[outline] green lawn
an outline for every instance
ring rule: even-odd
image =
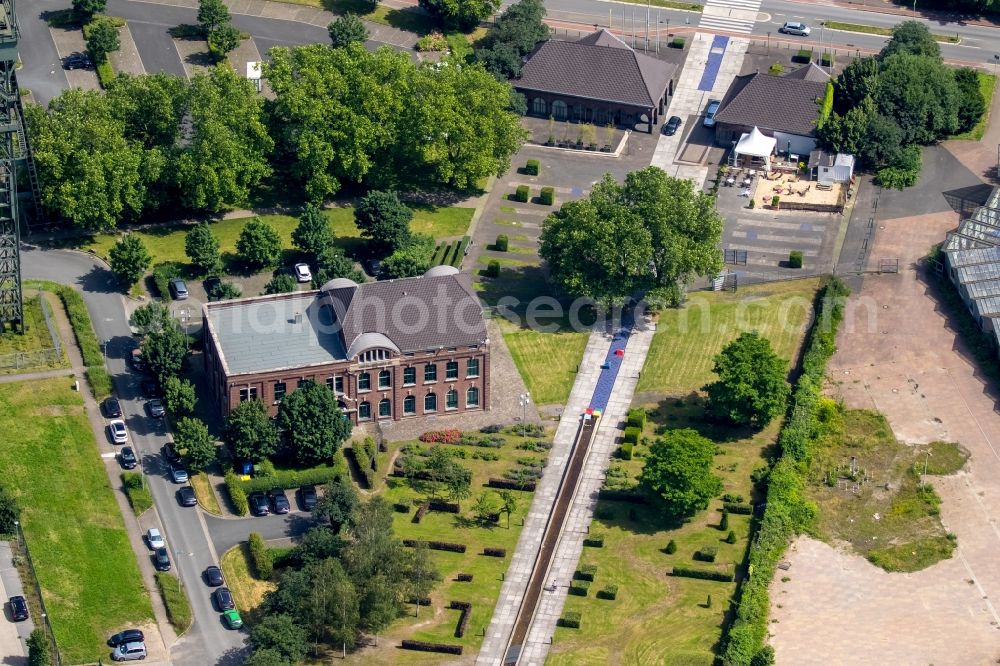
[[[0,451],[0,475],[15,494],[23,511],[21,520],[62,657],[66,663],[95,662],[109,653],[104,641],[111,633],[153,617],[150,603],[115,500],[78,393],[73,392],[66,378],[0,385],[0,431],[6,433]]]
[[[849,23],[832,21],[827,21],[823,23],[827,29],[850,32],[890,36],[892,35],[892,28],[881,27],[862,24]],[[957,36],[932,34],[932,38],[936,41],[950,43],[958,43],[961,41]]]
[[[53,348],[53,341],[44,317],[38,293],[33,290],[24,290],[24,333],[0,332],[0,374],[10,374],[63,367],[67,365],[64,353],[58,360],[53,356],[49,358],[49,362],[37,357],[28,361],[30,365],[24,366],[25,359],[13,354],[27,354],[41,350],[49,350]],[[57,300],[53,299],[49,303],[50,308],[59,307]]]
[[[951,139],[981,141],[989,122],[993,96],[996,85],[997,79],[996,75],[983,72],[977,72],[979,86],[980,92],[984,99],[986,110],[975,126],[967,132],[951,137]]]
[[[712,379],[713,357],[743,330],[756,330],[769,339],[779,356],[792,361],[800,343],[805,325],[811,313],[812,299],[820,283],[819,278],[745,287],[736,292],[700,292],[692,294],[684,308],[666,310],[661,313],[648,357],[642,371],[637,391],[682,394],[699,388]]]
[[[569,332],[545,333],[516,327],[505,320],[500,320],[505,341],[517,367],[536,404],[548,404],[563,403],[567,401],[590,334],[584,332]]]
[[[353,13],[365,20],[390,26],[422,35],[432,31],[437,27],[435,20],[429,15],[415,8],[397,9],[376,4],[375,10],[369,11],[371,4],[362,0],[279,0],[288,3],[318,7],[339,14]]]

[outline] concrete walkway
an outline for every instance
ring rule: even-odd
[[[5,607],[3,621],[0,621],[0,664],[9,665],[28,665],[26,640],[34,629],[34,621],[30,618],[25,621],[14,623],[9,621],[10,616],[7,601],[10,597],[19,595],[24,596],[22,583],[13,562],[11,543],[7,542],[0,542],[0,601]]]
[[[71,368],[61,368],[52,370],[6,375],[0,376],[0,383],[11,383],[25,381],[74,375],[75,371]]]

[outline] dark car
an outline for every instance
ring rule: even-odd
[[[218,289],[221,287],[222,281],[219,277],[210,277],[203,281],[203,285],[204,289],[208,297],[209,301],[215,301],[220,300],[217,293]]]
[[[231,592],[227,587],[218,587],[213,593],[213,598],[218,610],[221,612],[234,609],[235,605]]]
[[[103,403],[103,408],[106,418],[120,418],[122,414],[120,403],[115,397],[108,397]]]
[[[207,585],[213,587],[218,587],[224,584],[224,579],[222,571],[218,566],[213,565],[206,568],[204,572],[204,578]]]
[[[301,506],[304,511],[311,511],[316,506],[318,499],[316,489],[314,485],[308,485],[306,486],[302,486],[299,490],[299,497]]]
[[[147,404],[149,415],[154,418],[161,418],[165,416],[165,407],[161,399],[156,398],[149,401]]]
[[[148,398],[154,398],[159,396],[160,391],[157,382],[151,379],[145,379],[141,385],[141,389],[144,396]]]
[[[12,619],[15,621],[26,621],[29,617],[29,612],[25,597],[18,595],[9,598],[9,603]]]
[[[179,462],[181,458],[175,446],[171,443],[167,443],[161,449],[163,454],[167,461],[172,463]]]
[[[138,463],[136,455],[131,447],[123,447],[119,454],[119,461],[122,468],[129,470],[136,468]]]
[[[252,514],[256,516],[264,516],[269,515],[270,511],[268,499],[262,492],[253,492],[248,498],[249,506]]]
[[[184,486],[177,491],[177,499],[181,506],[188,507],[192,507],[197,506],[197,499],[194,491],[191,486]]]
[[[682,123],[681,118],[677,116],[671,116],[668,120],[664,125],[662,130],[665,135],[670,136],[674,135],[681,125]]]
[[[144,372],[146,369],[146,365],[140,348],[132,349],[131,356],[131,361],[134,369],[139,372]]]
[[[70,70],[77,69],[85,69],[89,67],[91,63],[90,58],[85,54],[81,52],[74,52],[67,56],[64,61],[65,68]]]
[[[154,556],[154,565],[157,570],[162,571],[169,571],[171,567],[171,564],[168,552],[164,546],[156,549]]]
[[[133,642],[144,642],[144,635],[142,631],[138,629],[129,629],[113,635],[107,642],[109,647],[115,647],[118,645]]]
[[[282,488],[273,488],[268,493],[268,497],[271,503],[274,514],[287,514],[290,510],[290,503]]]

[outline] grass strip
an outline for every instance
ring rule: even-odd
[[[275,589],[275,584],[268,581],[261,581],[254,578],[250,571],[250,562],[249,549],[247,543],[242,543],[223,554],[220,563],[226,583],[233,595],[237,608],[247,611],[257,608],[268,591]]]
[[[180,636],[192,624],[192,611],[188,600],[184,592],[183,585],[178,577],[166,572],[156,572],[155,577],[157,586],[162,596],[170,623]]]
[[[138,472],[122,472],[121,477],[127,496],[136,516],[140,516],[153,506],[153,501],[151,494],[144,481],[142,473]]]
[[[211,481],[207,474],[202,473],[198,473],[191,476],[190,480],[197,499],[202,508],[205,510],[218,515],[222,515],[222,510],[215,492],[211,486]]]
[[[823,25],[827,28],[833,30],[887,36],[891,37],[893,33],[892,28],[883,27],[860,24],[832,21],[826,21]],[[930,35],[935,41],[956,44],[961,42],[960,37],[935,34]]]
[[[703,5],[695,3],[681,2],[674,0],[619,0],[622,2],[646,6],[647,4],[654,7],[682,10],[701,13],[703,10]]]

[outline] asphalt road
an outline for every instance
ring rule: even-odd
[[[69,86],[56,49],[45,21],[40,18],[43,12],[66,8],[66,2],[59,0],[32,0],[30,5],[23,2],[16,7],[21,33],[18,48],[23,67],[16,73],[19,85],[32,91],[36,100],[44,104]]]
[[[108,365],[130,434],[131,444],[139,455],[153,496],[163,532],[173,555],[174,569],[187,589],[194,614],[194,625],[171,649],[171,659],[176,665],[205,666],[212,664],[234,665],[242,663],[243,633],[226,629],[210,601],[210,590],[202,581],[201,574],[206,567],[217,562],[217,555],[200,508],[182,508],[174,497],[178,486],[170,482],[160,448],[168,441],[162,420],[147,417],[144,410],[145,401],[140,397],[139,377],[126,366],[126,359],[135,343],[129,328],[121,297],[113,288],[113,277],[106,268],[85,254],[56,250],[31,249],[22,252],[22,273],[25,278],[40,278],[71,285],[82,292],[99,338],[108,341]],[[233,539],[238,526],[249,532],[249,521],[231,521]]]

